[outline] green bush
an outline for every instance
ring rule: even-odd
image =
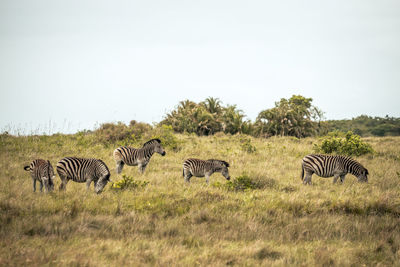
[[[351,156],[358,156],[370,153],[374,153],[371,145],[361,140],[360,136],[355,134],[350,131],[345,134],[341,132],[335,131],[322,138],[321,139],[320,144],[314,144],[314,150],[318,153],[324,153],[331,154],[331,153],[344,155]]]
[[[155,138],[161,139],[161,143],[164,148],[168,148],[171,149],[176,152],[180,150],[181,148],[182,143],[175,135],[172,126],[166,125],[160,125],[152,132],[152,136],[148,139]]]
[[[242,151],[249,153],[253,153],[256,152],[256,148],[255,146],[251,144],[251,139],[249,138],[244,137],[240,138],[240,140],[241,145],[240,146]]]
[[[142,188],[146,187],[149,183],[149,181],[134,180],[133,177],[126,175],[122,175],[122,179],[112,184],[111,189],[116,190],[122,190],[131,189]]]
[[[233,181],[229,181],[225,184],[225,188],[230,191],[246,191],[251,190],[258,189],[262,186],[260,184],[255,181],[252,180],[248,175],[244,174],[243,174],[238,177],[232,180]]]
[[[125,145],[129,145],[139,142],[144,134],[152,130],[152,126],[146,123],[137,122],[133,119],[128,126],[121,122],[115,123],[106,123],[102,124],[99,128],[94,131],[94,135],[96,136],[97,141],[101,143],[106,146],[112,144]]]

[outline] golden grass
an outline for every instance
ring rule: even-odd
[[[215,266],[232,265],[248,266],[325,265],[400,265],[400,137],[365,138],[374,148],[376,154],[356,158],[370,171],[369,184],[361,184],[349,174],[343,184],[332,184],[332,180],[313,176],[313,186],[301,185],[300,174],[301,158],[311,152],[315,139],[274,138],[266,139],[251,138],[251,144],[256,147],[256,152],[248,153],[241,148],[241,136],[226,136],[198,137],[190,135],[176,135],[182,142],[181,150],[176,153],[167,149],[167,156],[154,155],[144,174],[140,176],[137,167],[125,167],[122,173],[151,182],[144,188],[115,192],[108,185],[102,194],[96,195],[92,189],[87,193],[84,184],[69,182],[65,193],[40,194],[32,192],[31,177],[22,167],[38,156],[50,160],[54,167],[58,160],[65,156],[95,157],[104,160],[112,172],[111,179],[118,180],[112,156],[113,146],[108,147],[98,144],[88,135],[69,135],[14,137],[2,135],[0,139],[0,265],[71,265],[75,266],[134,265],[172,265],[176,266],[209,265]],[[264,188],[242,192],[233,192],[216,185],[226,183],[221,174],[213,174],[208,187],[204,179],[192,177],[190,186],[185,185],[182,175],[182,161],[189,157],[225,159],[231,164],[230,173],[232,178],[245,174],[264,183]],[[61,183],[57,176],[56,187]]]

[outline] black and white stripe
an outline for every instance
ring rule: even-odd
[[[47,192],[53,191],[54,187],[54,170],[49,160],[38,159],[34,160],[33,160],[29,166],[25,166],[24,169],[25,170],[30,172],[33,182],[33,190],[35,193],[36,189],[36,182],[39,181],[40,185],[40,191],[42,192],[43,188],[43,184],[44,185]]]
[[[197,159],[193,158],[189,158],[184,161],[183,166],[183,176],[185,179],[185,181],[189,183],[192,176],[199,177],[206,177],[207,185],[209,182],[209,177],[215,172],[220,172],[228,180],[230,180],[230,177],[228,169],[229,165],[226,161],[213,159],[205,160]]]
[[[69,180],[80,183],[86,182],[87,189],[89,189],[91,182],[94,182],[95,192],[100,193],[110,179],[110,173],[108,168],[102,160],[90,158],[65,157],[57,163],[57,172],[60,177],[61,181],[60,190],[65,190],[67,184]]]
[[[153,154],[158,153],[165,157],[166,153],[161,144],[161,139],[151,139],[144,144],[142,148],[136,149],[131,147],[123,146],[119,147],[115,149],[113,155],[116,162],[116,169],[118,174],[121,172],[125,164],[129,166],[134,166],[138,165],[140,172],[143,173]]]
[[[343,182],[347,173],[352,174],[357,177],[360,182],[368,182],[368,170],[359,163],[353,159],[349,157],[340,155],[329,155],[311,154],[304,157],[302,161],[302,171],[301,178],[304,184],[311,184],[311,177],[314,173],[321,177],[327,178],[334,176],[333,182],[335,183],[340,176],[340,181]]]

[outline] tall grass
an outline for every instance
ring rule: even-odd
[[[332,184],[332,180],[313,176],[313,186],[302,186],[300,179],[301,158],[311,152],[316,139],[275,138],[263,139],[219,134],[215,136],[201,137],[190,135],[176,135],[180,148],[167,150],[166,157],[154,155],[144,174],[140,175],[137,167],[125,167],[122,173],[137,180],[150,182],[144,187],[136,187],[126,190],[112,190],[109,184],[101,195],[86,191],[85,185],[69,182],[65,193],[56,192],[49,194],[32,193],[31,177],[22,167],[37,157],[51,160],[53,166],[64,156],[99,157],[109,166],[114,182],[123,178],[116,174],[112,154],[113,148],[97,142],[93,135],[80,133],[73,135],[31,136],[15,137],[7,135],[0,135],[0,266],[27,265],[83,265],[88,266],[121,265],[214,265],[267,265],[283,266],[290,265],[397,265],[400,261],[400,179],[400,137],[367,138],[363,140],[371,144],[376,153],[356,158],[370,171],[369,184],[359,184],[351,174],[347,176],[344,184]],[[192,177],[190,185],[186,185],[182,176],[182,161],[189,157],[224,159],[230,163],[231,178],[245,177],[258,185],[245,190],[230,190],[221,174],[213,174],[208,187],[204,179]],[[56,187],[61,183],[57,176]]]

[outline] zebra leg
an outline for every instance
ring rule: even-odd
[[[210,176],[208,175],[206,175],[206,182],[208,186],[209,184],[209,180]]]
[[[333,183],[335,184],[336,183],[338,178],[339,178],[339,175],[337,174],[334,175]]]
[[[184,178],[186,183],[190,183],[190,179],[192,176],[192,174],[191,173],[184,170]]]
[[[143,174],[146,168],[147,164],[139,164],[139,170],[141,174]]]
[[[90,188],[90,185],[92,181],[93,180],[89,179],[86,181],[86,188],[88,192]]]
[[[36,192],[36,179],[32,179],[33,181],[33,192]]]
[[[308,184],[311,185],[311,178],[313,173],[311,173],[307,171],[306,170],[306,174],[303,181],[303,184],[306,185]]]
[[[66,190],[66,186],[68,181],[68,178],[60,174],[59,174],[61,181],[60,188],[59,186],[59,191],[64,191]]]
[[[347,175],[341,175],[340,178],[340,182],[343,183],[345,179],[345,176]]]
[[[120,174],[121,173],[124,166],[124,162],[122,161],[117,161],[117,162],[116,168],[117,174]]]
[[[43,182],[42,181],[38,181],[40,182],[40,192],[43,192]]]

